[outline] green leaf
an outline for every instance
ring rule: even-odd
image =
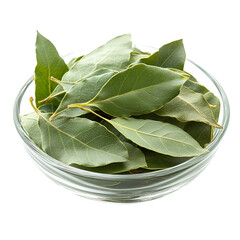
[[[197,82],[197,79],[192,75],[185,71],[174,68],[168,68],[171,70],[179,73],[179,74],[188,76],[190,78],[185,82],[184,86],[186,86],[187,82],[190,82],[188,81],[193,82]]]
[[[76,62],[80,60],[85,56],[83,54],[82,56],[71,59],[67,65],[68,65],[69,69],[71,69]]]
[[[51,94],[46,98],[38,102],[43,105],[47,103],[50,103],[52,106],[52,101],[54,101],[58,104],[55,104],[54,108],[58,107],[58,106],[66,92],[65,91],[59,83],[57,86]]]
[[[184,128],[183,129],[193,137],[202,147],[206,147],[206,145],[210,143],[213,137],[213,135],[214,127],[208,125],[204,123],[198,122],[187,122]]]
[[[53,91],[57,85],[49,79],[53,76],[58,79],[61,79],[64,73],[68,72],[68,68],[63,59],[59,55],[55,47],[49,40],[44,37],[37,31],[36,47],[36,51],[37,65],[35,69],[35,88],[36,104],[38,108],[41,104],[38,101],[42,100],[48,97]],[[58,103],[52,101],[51,105],[57,105]]]
[[[38,124],[38,117],[36,113],[35,112],[24,115],[20,115],[21,123],[24,129],[27,133],[30,139],[40,148],[42,148],[42,142],[41,133]]]
[[[108,130],[114,134],[123,142],[133,143],[128,139],[122,134],[109,122],[105,120],[102,120],[100,123],[105,126]]]
[[[185,77],[170,70],[153,66],[149,66],[144,64],[139,64],[130,68],[115,75],[104,85],[95,98],[94,98],[83,106],[87,105],[97,107],[107,114],[118,117],[127,117],[127,116],[144,114],[158,109],[163,105],[177,96],[183,83],[187,80]],[[68,106],[71,107],[79,107],[78,103]]]
[[[56,111],[56,107],[54,106],[53,108],[52,104],[48,103],[43,105],[41,105],[38,109],[43,113],[45,113],[54,114],[52,113]]]
[[[186,122],[181,122],[174,118],[161,116],[155,114],[155,112],[151,113],[137,116],[134,118],[141,119],[147,119],[157,121],[166,122],[177,126],[183,129],[186,124]]]
[[[36,113],[39,117],[38,123],[42,137],[42,149],[48,154],[58,160],[66,164],[76,164],[91,167],[103,166],[115,162],[123,162],[128,161],[128,153],[125,147],[116,136],[108,131],[105,127],[98,123],[85,118],[63,119],[50,122],[47,117],[40,112],[35,108]]]
[[[148,119],[152,120],[159,121],[172,124],[182,129],[193,137],[201,146],[201,147],[205,147],[207,144],[211,142],[213,134],[213,130],[214,128],[204,123],[198,122],[181,122],[179,121],[175,118],[159,116],[153,113],[149,114],[138,116],[138,118],[143,119]]]
[[[206,124],[198,122],[187,122],[182,128],[187,132],[196,140],[197,140],[202,147],[206,147],[212,140],[214,131],[214,127],[212,127]],[[214,106],[214,108],[211,108],[212,113],[213,113],[215,120],[218,121],[220,109],[220,103],[219,99],[204,86],[200,84],[197,82],[193,82],[189,80],[187,80],[184,85],[185,86],[191,89],[196,92],[203,94],[204,97],[210,105]]]
[[[187,80],[184,85],[186,87],[198,93],[203,94],[204,97],[208,103],[212,106],[211,109],[215,118],[216,121],[218,121],[220,110],[220,102],[218,98],[204,86],[197,82],[194,82],[190,80]]]
[[[217,128],[222,128],[215,120],[210,106],[202,94],[197,93],[184,86],[183,86],[180,91],[179,95],[169,102],[165,104],[162,108],[156,111],[155,114],[159,115],[160,116],[166,116],[173,117],[179,120],[179,121],[186,122],[191,121],[202,122]]]
[[[195,156],[203,154],[207,152],[207,150],[203,149],[191,136],[180,128],[171,124],[158,121],[137,119],[131,118],[126,119],[120,118],[116,118],[112,120],[108,120],[115,128],[127,138],[140,146],[156,152],[161,153],[167,155],[178,157],[188,157]]]
[[[134,48],[130,55],[130,66],[139,62],[140,60],[140,59],[148,57],[151,54],[147,52],[142,52],[142,51],[136,48]]]
[[[220,102],[218,98],[212,93],[210,92],[208,92],[204,94],[204,97],[211,106],[215,106],[211,108],[212,111],[216,121],[218,121],[220,112]]]
[[[147,166],[146,163],[144,155],[141,151],[140,149],[129,143],[125,142],[124,143],[124,144],[128,150],[129,156],[129,161],[120,163],[113,163],[105,166],[92,168],[82,167],[83,166],[79,167],[82,169],[100,173],[108,173],[108,174],[125,172],[128,171],[140,168],[144,168]]]
[[[197,140],[202,147],[205,147],[212,141],[214,132],[214,127],[212,127],[202,123],[190,122],[185,127],[185,131],[186,131]],[[210,92],[208,92],[204,94],[205,99],[209,102],[208,103],[215,107],[216,108],[212,108],[212,112],[217,122],[218,121],[220,109],[220,102],[218,98],[212,93]]]
[[[143,153],[144,153],[147,165],[146,169],[152,170],[163,169],[164,169],[175,166],[184,162],[190,159],[189,157],[174,157],[166,155],[144,149],[143,148]]]
[[[186,55],[183,44],[182,40],[178,40],[167,44],[163,46],[156,52],[150,56],[146,58],[141,59],[140,62],[145,64],[157,66],[165,68],[174,68],[178,69],[183,70],[186,57]]]
[[[209,92],[209,90],[204,86],[197,82],[193,81],[189,79],[190,80],[187,80],[184,84],[184,86],[192,90],[193,91],[204,95],[204,94]]]
[[[96,95],[102,87],[110,78],[116,74],[116,71],[111,70],[107,69],[101,69],[96,71],[85,79],[78,82],[70,86],[68,90],[67,87],[71,84],[67,83],[63,86],[66,91],[67,91],[58,108],[55,112],[51,118],[51,119],[55,118],[56,119],[64,117],[72,117],[79,116],[87,113],[79,108],[68,108],[68,105],[78,102],[86,102],[90,100],[96,96]],[[64,84],[61,81],[60,84]]]
[[[151,54],[148,52],[144,52],[135,46],[133,46],[133,49],[132,49],[134,53],[137,53],[150,56]]]
[[[177,118],[166,117],[162,117],[157,115],[153,113],[149,114],[139,116],[139,118],[145,119],[149,119],[157,121],[161,121],[163,122],[172,124],[182,129],[193,137],[201,146],[202,147],[204,147],[211,142],[213,135],[213,130],[214,128],[204,123],[198,122],[181,122],[176,119]]]
[[[90,53],[84,56],[80,61],[76,62],[72,68],[69,72],[65,74],[62,80],[65,82],[75,82],[86,77],[90,74],[99,69],[103,68],[112,69],[110,70],[120,71],[124,69],[128,66],[130,57],[130,53],[132,50],[132,46],[131,37],[128,33],[117,37],[111,40],[104,45],[96,49]]]

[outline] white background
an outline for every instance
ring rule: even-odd
[[[1,108],[0,129],[1,142],[0,185],[0,239],[22,239],[26,240],[51,239],[101,239],[105,240],[112,239],[182,239],[186,240],[211,239],[240,239],[240,158],[239,154],[240,84],[240,26],[239,1],[230,0],[226,1],[203,0],[199,1],[139,1],[86,1],[53,1],[49,0],[33,1],[9,1],[0,2],[0,79],[1,83],[0,104]],[[145,45],[157,46],[183,37],[188,58],[192,59],[215,76],[224,88],[229,97],[231,108],[231,120],[229,128],[213,160],[203,173],[192,182],[176,192],[157,200],[134,204],[122,204],[98,202],[81,198],[55,184],[40,172],[25,151],[13,124],[12,115],[13,101],[19,89],[32,74],[36,63],[34,49],[36,30],[38,30],[55,44],[62,56],[85,45],[95,47],[116,36],[125,33],[132,33],[134,39]]]

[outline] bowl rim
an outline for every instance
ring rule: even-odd
[[[42,160],[46,163],[58,168],[66,172],[76,175],[93,178],[104,179],[123,180],[121,179],[132,180],[163,176],[179,171],[188,167],[203,160],[214,152],[225,133],[228,127],[230,118],[230,108],[228,99],[226,94],[224,90],[217,80],[208,72],[193,61],[189,59],[185,59],[192,64],[204,73],[210,80],[215,86],[218,91],[222,101],[222,122],[220,123],[224,129],[216,129],[214,135],[213,139],[206,147],[209,151],[208,153],[198,156],[193,157],[186,161],[175,166],[164,169],[156,170],[151,172],[125,175],[112,174],[91,172],[91,171],[79,169],[72,166],[67,165],[61,162],[50,156],[42,150],[38,148],[35,144],[29,137],[23,128],[21,124],[20,115],[20,108],[23,97],[27,89],[33,81],[33,77],[32,75],[22,87],[17,96],[14,103],[13,112],[13,117],[15,126],[20,136],[24,142],[28,147],[32,149],[40,155]]]

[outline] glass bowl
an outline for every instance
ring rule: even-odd
[[[226,131],[228,126],[230,113],[229,105],[227,97],[221,85],[206,71],[191,60],[186,60],[185,70],[194,76],[220,99],[221,107],[219,122],[223,129],[215,129],[213,140],[207,147],[208,153],[200,156],[194,157],[173,167],[161,170],[157,170],[152,172],[124,175],[95,173],[90,171],[83,170],[66,165],[51,157],[37,147],[24,130],[20,122],[19,113],[23,114],[31,112],[29,101],[29,97],[34,95],[34,87],[32,83],[33,76],[25,83],[17,96],[15,101],[13,115],[16,128],[22,140],[27,151],[37,165],[50,179],[81,196],[93,199],[116,202],[136,202],[149,200],[161,197],[178,189],[191,181],[202,172],[214,155],[220,142]],[[78,52],[68,55],[64,58],[66,61],[74,57],[78,56]]]

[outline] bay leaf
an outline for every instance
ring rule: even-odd
[[[122,134],[109,122],[105,120],[102,120],[100,123],[105,126],[108,130],[114,134],[123,142],[127,142],[132,144],[133,143]]]
[[[170,70],[153,66],[142,64],[138,64],[115,75],[104,85],[95,98],[84,104],[84,106],[93,106],[98,108],[110,115],[117,117],[127,117],[127,116],[144,114],[158,109],[163,105],[178,95],[181,87],[186,80],[185,76],[183,76]],[[83,104],[70,104],[69,108],[81,106]]]
[[[40,100],[42,101],[37,101],[42,105],[48,103],[53,104],[50,102],[55,101],[55,103],[56,103],[54,107],[57,107],[61,101],[65,93],[66,93],[62,86],[59,83],[54,90],[49,96],[44,99]],[[52,76],[51,79],[52,81]],[[55,82],[56,84],[56,81]]]
[[[202,147],[205,147],[212,141],[214,133],[214,127],[201,123],[194,122],[190,122],[185,126],[184,130],[186,131],[197,140]],[[204,98],[212,105],[216,107],[210,109],[212,110],[212,111],[216,121],[218,121],[220,110],[220,102],[218,98],[212,93],[210,92],[208,92],[204,94]]]
[[[43,112],[41,113],[45,113],[54,114],[52,113],[56,111],[56,107],[54,106],[53,108],[52,104],[48,103],[47,103],[43,105],[42,104],[39,108],[38,106],[39,111]]]
[[[35,112],[24,115],[20,115],[21,123],[21,124],[31,140],[40,148],[42,148],[42,139],[40,130],[38,124],[38,117],[36,113]]]
[[[133,50],[130,54],[130,66],[131,66],[139,62],[141,60],[139,59],[145,58],[151,55],[149,54],[151,53],[146,52],[142,52],[141,50],[137,48],[133,48]]]
[[[48,154],[58,160],[68,165],[73,164],[83,165],[89,167],[94,167],[106,165],[115,162],[124,162],[128,161],[128,153],[125,147],[115,135],[108,131],[105,127],[98,123],[85,118],[62,119],[50,122],[47,117],[32,105],[34,108],[39,118],[38,123],[41,132],[42,140],[42,149]]]
[[[104,84],[113,76],[116,74],[116,71],[111,70],[107,69],[100,69],[94,72],[85,79],[78,82],[74,84],[64,83],[60,82],[60,84],[63,84],[63,88],[65,89],[66,93],[59,106],[55,112],[52,116],[51,119],[56,119],[64,117],[74,117],[86,114],[86,111],[84,111],[79,108],[68,108],[68,105],[78,102],[86,102],[90,100],[95,97]]]
[[[214,127],[211,126],[207,124],[200,122],[196,122],[192,121],[188,122],[179,122],[177,119],[169,117],[162,117],[155,115],[155,120],[161,121],[173,124],[181,128],[193,137],[201,146],[201,147],[205,147],[212,141],[214,132]],[[220,106],[219,103],[219,99],[210,92],[209,91],[206,95],[210,97],[207,99],[211,101],[208,103],[216,106],[216,108],[212,108],[212,111],[217,122],[218,119]],[[151,116],[146,116],[147,120]],[[156,118],[158,117],[159,119]]]
[[[203,123],[197,122],[189,122],[184,126],[184,130],[188,132],[193,138],[197,140],[202,147],[205,147],[212,141],[214,132],[214,127],[208,125]],[[188,80],[189,81],[186,81],[184,85],[196,92],[203,94],[203,96],[206,100],[211,106],[214,106],[213,108],[211,107],[211,110],[213,114],[216,121],[218,121],[220,110],[220,102],[218,98],[204,86],[199,83]]]
[[[150,56],[151,54],[148,52],[140,50],[138,47],[134,46],[133,45],[133,50],[132,48],[133,52],[141,54]]]
[[[191,81],[189,78],[184,84],[184,86],[198,93],[203,94],[204,97],[208,103],[212,106],[211,109],[215,118],[216,121],[218,121],[220,110],[220,102],[218,98],[204,86],[197,82]]]
[[[209,92],[209,90],[204,86],[199,83],[200,82],[193,81],[189,79],[190,80],[187,80],[184,84],[184,86],[192,90],[193,91],[204,95],[204,94]]]
[[[74,63],[69,71],[63,76],[62,81],[65,82],[75,83],[82,79],[86,78],[86,77],[94,72],[99,69],[105,68],[117,71],[120,71],[124,69],[128,66],[130,58],[130,54],[132,50],[132,46],[131,37],[128,33],[117,37],[109,41],[105,44],[94,50],[88,54],[82,57],[81,60]],[[63,89],[61,85],[57,85],[52,94],[47,95],[45,101],[51,101],[58,96],[62,97]],[[50,75],[58,79],[62,79],[54,75]]]
[[[76,62],[80,60],[85,56],[83,54],[82,56],[71,59],[68,64],[67,64],[69,69],[71,69]]]
[[[143,149],[143,153],[144,153],[147,165],[146,169],[153,170],[164,169],[175,166],[184,162],[190,159],[189,157],[174,157],[166,155],[161,154],[156,152]]]
[[[36,106],[38,107],[43,104],[38,102],[48,97],[53,91],[57,85],[57,84],[51,81],[49,77],[53,76],[59,79],[61,79],[64,73],[68,72],[68,68],[63,59],[59,55],[54,45],[47,39],[38,32],[37,31],[36,48],[36,52],[37,64],[35,70],[35,86]],[[58,102],[52,101],[51,105],[58,105]]]
[[[146,163],[144,155],[139,148],[127,142],[123,142],[127,149],[129,154],[129,161],[120,163],[112,163],[108,165],[99,167],[89,168],[80,166],[81,169],[87,170],[100,173],[109,173],[107,174],[119,173],[146,167]],[[75,166],[77,165],[72,165]]]
[[[150,114],[148,114],[139,116],[139,118],[145,119],[149,119],[157,121],[160,121],[172,124],[179,127],[189,134],[190,135],[199,143],[202,148],[206,147],[211,141],[212,140],[214,127],[211,126],[201,122],[196,122],[192,121],[188,122],[181,122],[179,121],[175,118],[167,117],[162,117],[152,113]]]
[[[181,122],[179,121],[175,118],[174,118],[163,116],[156,115],[154,112],[152,113],[136,116],[135,118],[140,119],[144,119],[158,121],[162,122],[169,123],[178,127],[182,129],[186,126],[187,122]]]
[[[180,91],[179,95],[169,102],[165,104],[162,108],[156,111],[155,114],[159,115],[160,116],[166,116],[173,117],[183,122],[193,121],[198,122],[202,122],[217,128],[222,128],[216,121],[214,117],[210,106],[206,100],[203,95],[193,91],[187,87],[183,86]]]
[[[186,122],[181,122],[179,121],[175,118],[159,116],[153,113],[148,114],[139,116],[138,117],[138,118],[143,119],[148,119],[157,121],[161,121],[167,123],[169,123],[181,128],[182,129],[189,134],[199,143],[201,147],[206,147],[206,145],[210,143],[212,139],[213,135],[213,131],[214,127],[211,127],[211,126],[201,122],[192,122],[194,121]]]
[[[174,68],[168,68],[171,70],[177,72],[182,75],[185,75],[189,77],[188,81],[186,81],[184,85],[188,84],[186,83],[190,81],[191,82],[198,82],[196,78],[194,76],[187,72],[183,70],[181,70]]]
[[[110,70],[120,71],[124,69],[128,66],[130,57],[130,53],[132,50],[132,46],[131,37],[128,33],[117,37],[111,40],[104,45],[99,47],[83,57],[80,61],[76,62],[69,72],[64,75],[62,80],[65,82],[75,82],[86,77],[90,74],[99,69],[103,68],[112,69]]]
[[[109,124],[110,123],[121,133],[127,138],[140,146],[153,151],[167,155],[178,157],[187,157],[196,156],[209,152],[200,146],[197,141],[193,139],[190,135],[177,126],[171,124],[158,121],[129,118],[127,119],[119,118],[108,120]]]
[[[163,46],[156,52],[149,56],[150,57],[140,59],[139,63],[145,63],[145,64],[157,66],[165,68],[174,68],[178,69],[183,70],[185,61],[186,59],[186,54],[184,48],[182,39],[180,40],[174,41]]]
[[[205,98],[207,102],[213,106],[215,107],[211,108],[212,111],[216,121],[218,121],[220,112],[220,101],[212,92],[208,92],[204,94],[204,98]]]
[[[202,147],[206,147],[212,140],[213,136],[214,127],[211,126],[204,123],[198,122],[187,122],[183,129],[193,137]]]

